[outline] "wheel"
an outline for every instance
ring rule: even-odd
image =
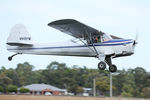
[[[11,61],[12,59],[12,57],[8,57],[8,60]]]
[[[109,71],[112,72],[116,72],[117,70],[117,69],[116,65],[111,65],[113,66],[109,67]]]
[[[99,63],[98,62],[98,67],[100,70],[104,70],[106,67],[106,63],[102,61]]]

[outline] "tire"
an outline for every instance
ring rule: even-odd
[[[116,72],[117,70],[117,69],[116,65],[111,65],[113,66],[109,67],[109,71],[112,72]]]
[[[106,66],[106,63],[102,61],[99,63],[98,64],[98,69],[101,70],[105,70]]]
[[[8,57],[8,60],[11,61],[12,59],[12,57]]]

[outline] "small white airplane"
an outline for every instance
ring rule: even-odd
[[[31,37],[28,33],[28,32],[24,26],[20,24],[18,24],[13,27],[7,40],[7,50],[12,52],[16,52],[17,53],[7,58],[11,61],[14,56],[20,54],[27,54],[46,55],[54,55],[69,56],[73,56],[92,57],[97,57],[100,61],[98,64],[98,68],[103,71],[106,67],[106,63],[109,67],[109,71],[111,72],[115,72],[118,70],[117,69],[116,65],[112,64],[112,63],[111,59],[114,58],[126,56],[130,56],[130,55],[134,54],[134,50],[135,46],[137,43],[137,41],[132,39],[125,39],[112,35],[107,34],[101,31],[99,31],[93,28],[73,19],[64,19],[60,20],[54,21],[48,24],[48,26],[50,26],[76,38],[76,40],[72,40],[64,42],[47,44],[38,44],[33,42]]]

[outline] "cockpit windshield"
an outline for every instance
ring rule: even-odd
[[[104,33],[104,35],[103,33],[101,40],[102,38],[102,42],[104,42],[112,39],[109,34]]]

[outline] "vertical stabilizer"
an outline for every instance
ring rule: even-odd
[[[21,24],[17,24],[13,27],[12,28],[10,32],[10,34],[7,40],[7,44],[12,46],[27,45],[32,45],[33,43],[32,39],[25,26]]]

